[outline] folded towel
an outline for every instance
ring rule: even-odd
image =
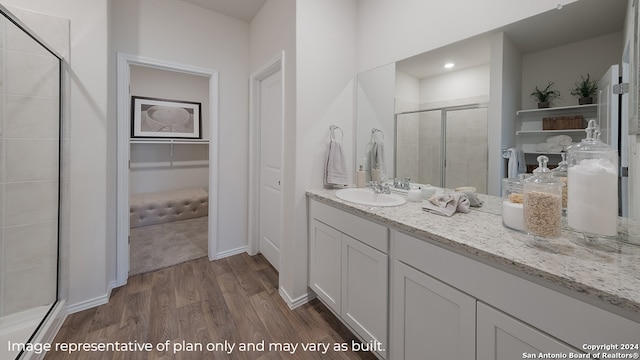
[[[570,136],[566,135],[555,135],[557,136],[552,136],[546,139],[546,142],[552,144],[564,146],[567,146],[571,144],[573,140]]]
[[[466,194],[469,200],[469,205],[472,207],[480,207],[483,205],[483,201],[479,198],[475,192],[467,191],[463,191],[462,193]]]
[[[348,179],[346,163],[344,152],[342,148],[342,142],[332,136],[329,143],[325,164],[324,184],[325,186],[340,185],[348,185]]]
[[[466,194],[461,192],[459,193],[445,193],[432,195],[427,201],[423,203],[422,209],[426,211],[446,216],[452,216],[455,212],[468,213],[470,204],[469,199]]]

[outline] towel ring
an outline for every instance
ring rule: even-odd
[[[380,133],[382,136],[382,140],[384,140],[384,134],[382,130],[376,128],[372,128],[371,132],[373,137],[376,133]]]
[[[329,128],[331,133],[331,137],[334,139],[336,138],[335,134],[335,130],[339,130],[341,134],[341,140],[345,139],[344,138],[344,134],[343,130],[339,127],[335,125],[331,125]]]

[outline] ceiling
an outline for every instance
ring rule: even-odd
[[[488,33],[465,40],[400,61],[396,65],[397,69],[419,79],[447,72],[442,66],[447,62],[455,62],[454,71],[490,63],[490,39],[491,35],[501,31],[505,32],[508,38],[525,54],[542,50],[621,31],[623,30],[627,0],[580,0],[564,6],[560,9],[554,9],[495,30]]]
[[[266,1],[267,0],[182,0],[182,1],[203,7],[212,11],[220,13],[246,22],[250,22],[260,10]]]

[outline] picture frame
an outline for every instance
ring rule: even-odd
[[[201,139],[202,116],[201,113],[201,103],[188,101],[163,99],[139,96],[132,96],[131,107],[131,138],[159,138],[182,139]]]

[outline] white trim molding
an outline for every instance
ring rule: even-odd
[[[249,179],[249,207],[248,222],[249,226],[248,233],[249,238],[247,254],[254,255],[260,251],[259,229],[260,215],[259,197],[260,191],[259,177],[260,169],[260,121],[258,112],[260,99],[260,82],[276,72],[281,71],[282,95],[282,105],[281,103],[283,131],[285,120],[285,54],[282,50],[281,52],[268,61],[250,75],[250,147],[249,152],[250,156]],[[284,230],[283,221],[283,212],[282,205],[284,202],[282,198],[283,194],[281,190],[281,198],[280,217],[281,221],[280,228]],[[284,169],[285,164],[283,158],[281,158],[281,163]]]
[[[216,257],[218,242],[218,128],[218,74],[217,70],[197,67],[123,53],[117,53],[117,177],[116,206],[117,210],[116,249],[116,287],[127,284],[129,269],[129,171],[130,149],[129,134],[130,94],[129,90],[130,80],[130,66],[135,65],[205,77],[209,78],[210,115],[209,152],[209,195],[208,256],[211,261]]]

